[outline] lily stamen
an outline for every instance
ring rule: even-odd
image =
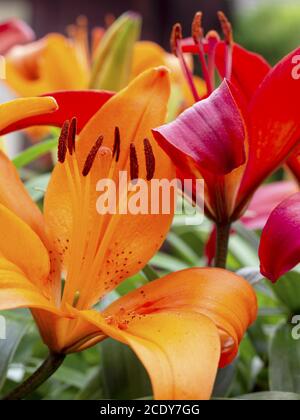
[[[232,63],[233,45],[234,41],[233,40],[233,33],[232,26],[230,22],[226,16],[222,11],[219,11],[217,15],[219,19],[224,36],[226,45],[226,49],[225,66],[226,69],[225,76],[228,80],[230,80],[232,72]]]
[[[201,65],[204,78],[205,81],[207,86],[208,94],[211,94],[213,91],[212,80],[209,73],[207,63],[206,61],[204,48],[203,43],[204,31],[202,25],[202,21],[203,13],[201,12],[197,12],[193,20],[192,25],[192,36],[193,38],[198,51],[198,54]]]
[[[77,118],[75,117],[73,117],[70,124],[68,138],[68,149],[71,156],[72,156],[73,152],[75,152],[75,143],[77,132]]]
[[[171,37],[171,48],[174,54],[179,60],[184,74],[193,96],[197,103],[200,99],[197,89],[195,85],[192,72],[189,67],[184,57],[183,51],[181,46],[182,36],[182,28],[179,22],[173,26]]]
[[[144,140],[144,149],[146,165],[147,177],[146,175],[147,181],[151,181],[153,179],[155,171],[155,164],[156,166],[155,158],[152,147],[150,142],[146,137]]]
[[[64,163],[65,161],[67,150],[67,145],[69,133],[70,124],[69,120],[66,120],[63,125],[62,128],[59,138],[58,143],[58,160],[60,163]]]
[[[94,162],[97,154],[99,150],[102,145],[103,141],[103,136],[100,136],[96,141],[89,154],[87,157],[82,173],[82,174],[85,178],[90,172]]]
[[[215,74],[216,66],[215,62],[216,56],[216,48],[219,42],[220,42],[220,38],[217,32],[213,30],[207,33],[206,38],[207,43],[208,47],[208,68],[209,78],[211,81],[213,91],[215,88]]]
[[[120,154],[120,144],[121,140],[120,137],[120,132],[119,127],[115,127],[114,138],[113,155],[113,159],[114,157],[116,162],[120,161],[119,160]]]
[[[138,179],[139,177],[139,167],[136,149],[134,144],[132,142],[130,145],[130,176],[132,181]]]

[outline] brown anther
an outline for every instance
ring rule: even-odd
[[[147,177],[147,181],[151,181],[153,179],[155,171],[155,164],[156,166],[155,157],[153,151],[152,146],[150,142],[146,137],[144,140],[144,149],[146,164]]]
[[[225,42],[229,45],[232,45],[233,43],[233,33],[232,26],[230,22],[226,16],[222,11],[219,11],[218,14],[217,13],[220,22],[223,33],[225,38]]]
[[[66,120],[63,125],[61,131],[60,136],[58,142],[58,160],[60,163],[64,163],[65,161],[67,150],[67,144],[69,132],[70,125],[69,120]]]
[[[95,160],[97,154],[99,150],[102,145],[103,141],[103,136],[100,136],[95,143],[87,157],[82,173],[83,176],[85,177],[89,174]]]
[[[71,156],[75,150],[75,143],[77,132],[77,118],[75,117],[73,117],[70,124],[68,138],[68,149]]]
[[[119,160],[120,154],[120,145],[121,141],[120,136],[120,132],[119,127],[115,127],[114,138],[113,154],[113,158],[114,156],[116,162],[120,161]]]
[[[170,41],[171,49],[172,52],[176,57],[177,55],[178,42],[183,38],[182,32],[182,28],[180,23],[176,23],[173,27],[172,29]]]
[[[196,44],[197,43],[204,37],[204,31],[202,25],[202,21],[203,13],[201,12],[197,12],[195,15],[195,16],[192,23],[192,36]]]
[[[135,180],[138,179],[139,175],[139,166],[138,162],[136,149],[134,143],[130,144],[130,172],[131,180]]]

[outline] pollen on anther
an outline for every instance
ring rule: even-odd
[[[219,11],[218,14],[218,18],[220,22],[221,26],[225,39],[225,40],[228,45],[232,45],[233,43],[233,33],[232,26],[230,22],[226,16],[222,11]]]
[[[75,117],[73,117],[70,124],[68,136],[68,149],[71,156],[75,150],[75,142],[77,131],[77,118]]]
[[[66,120],[63,125],[61,131],[58,142],[58,160],[60,163],[64,163],[66,157],[67,149],[67,144],[69,132],[70,125],[69,120]]]
[[[136,149],[134,143],[130,144],[130,172],[131,180],[135,180],[139,178],[139,166],[138,162]]]
[[[103,136],[100,136],[95,143],[86,159],[84,167],[82,173],[83,176],[85,177],[89,174],[95,160],[97,154],[103,142]]]
[[[155,171],[155,158],[152,147],[150,142],[147,138],[145,139],[144,140],[144,149],[146,164],[147,177],[147,181],[151,181],[153,179]]]
[[[120,153],[121,138],[120,137],[120,131],[119,127],[115,127],[114,138],[113,155],[117,163],[119,161]]]
[[[172,52],[176,57],[177,55],[178,42],[183,38],[182,33],[182,28],[180,23],[176,23],[173,27],[172,29],[170,41],[171,49]]]
[[[192,23],[192,36],[196,43],[197,42],[204,37],[204,33],[202,25],[202,21],[203,13],[201,12],[197,12],[195,15],[195,16]]]

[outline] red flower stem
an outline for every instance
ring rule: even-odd
[[[30,377],[21,384],[2,399],[3,400],[19,400],[23,399],[34,392],[38,388],[48,379],[55,373],[62,364],[66,356],[64,354],[50,353],[46,360],[43,363]]]
[[[228,252],[229,238],[230,237],[231,223],[227,223],[229,224],[216,224],[217,236],[216,246],[215,267],[220,268],[226,268],[226,264]]]

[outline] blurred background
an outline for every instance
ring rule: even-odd
[[[172,25],[178,21],[182,23],[185,37],[190,34],[191,22],[195,12],[201,9],[204,13],[204,25],[206,30],[215,29],[219,30],[219,23],[217,19],[216,12],[221,9],[227,14],[233,23],[235,40],[247,48],[262,54],[273,65],[287,53],[300,44],[300,0],[90,0],[86,1],[80,0],[0,0],[0,21],[16,17],[24,20],[34,29],[37,39],[50,32],[57,32],[66,33],[67,26],[75,22],[76,18],[81,15],[87,16],[90,28],[97,26],[105,26],[108,18],[112,16],[116,17],[128,10],[138,11],[143,17],[143,24],[142,39],[156,41],[169,51],[169,38]],[[13,94],[4,84],[0,82],[0,101],[4,102],[12,98]],[[17,152],[15,142],[8,141],[8,154],[13,155]],[[17,138],[19,134],[14,134],[10,136]]]
[[[83,14],[87,16],[91,27],[105,24],[105,16],[112,14],[116,16],[127,10],[134,10],[140,12],[144,17],[143,38],[155,41],[168,48],[170,30],[174,22],[178,21],[182,22],[185,32],[189,33],[191,20],[195,11],[203,10],[205,14],[205,29],[218,28],[218,23],[216,17],[216,11],[222,9],[230,16],[234,23],[236,39],[247,47],[262,53],[270,62],[274,63],[284,54],[289,51],[300,43],[300,32],[299,28],[300,14],[300,0],[91,0],[87,1],[77,0],[0,0],[0,16],[2,20],[14,17],[22,18],[32,26],[38,38],[52,31],[65,32],[66,26],[74,22],[77,16]]]

